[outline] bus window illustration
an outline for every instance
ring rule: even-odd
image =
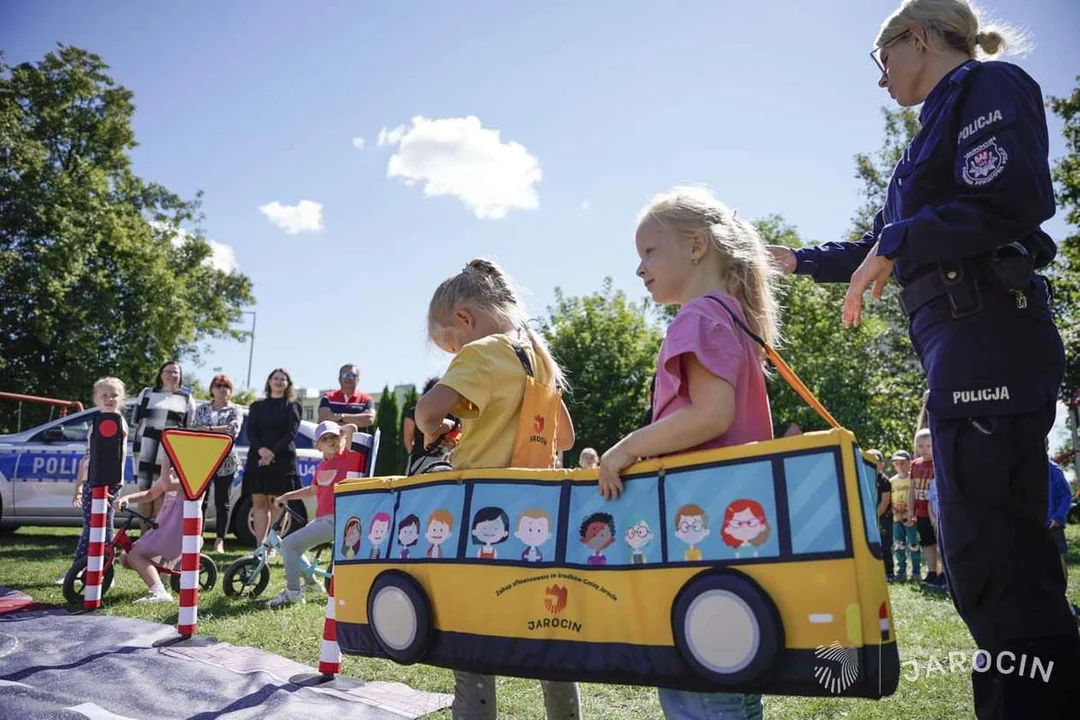
[[[419,517],[414,514],[409,514],[398,524],[398,542],[401,547],[400,558],[404,560],[410,558],[410,547],[415,546],[419,538],[420,532],[420,522]]]
[[[390,515],[385,512],[380,512],[373,517],[369,527],[369,531],[368,538],[372,545],[372,549],[369,556],[371,560],[380,559],[381,549],[381,545],[389,533],[390,529],[391,521]]]
[[[430,546],[426,552],[427,557],[433,559],[444,559],[443,544],[451,535],[453,527],[453,516],[448,510],[440,508],[432,512],[428,519],[425,537]]]
[[[341,552],[346,559],[350,559],[356,556],[359,551],[362,535],[362,521],[357,516],[352,516],[346,521],[343,536],[343,541]]]
[[[475,514],[472,526],[473,543],[481,546],[478,551],[477,557],[481,559],[494,560],[498,557],[497,551],[494,545],[505,542],[509,536],[509,518],[505,511],[497,507],[483,507]]]
[[[530,508],[521,513],[518,519],[515,537],[523,543],[526,547],[521,556],[522,560],[529,562],[543,562],[543,557],[540,547],[552,538],[552,522],[550,514],[545,510],[538,508]]]
[[[647,557],[644,551],[654,538],[648,524],[644,519],[640,519],[638,522],[628,528],[625,535],[625,542],[631,549],[631,564],[636,565],[645,564],[647,561]]]
[[[725,544],[734,549],[736,558],[740,558],[742,552],[752,551],[754,557],[758,557],[758,548],[769,539],[771,529],[761,504],[753,500],[737,499],[730,504],[725,511],[723,525],[720,531],[721,538]]]
[[[684,555],[684,561],[701,561],[703,552],[697,547],[708,535],[708,517],[706,513],[699,505],[690,503],[679,507],[675,517],[675,537],[687,545]]]
[[[607,565],[607,559],[602,551],[615,542],[615,525],[613,517],[609,513],[596,512],[585,518],[580,527],[580,541],[593,551],[587,558],[587,565]]]

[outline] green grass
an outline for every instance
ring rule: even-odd
[[[910,585],[897,585],[890,589],[903,663],[900,687],[892,697],[877,702],[851,699],[766,697],[766,716],[776,718],[847,718],[891,720],[900,717],[924,720],[973,717],[968,672],[948,672],[947,658],[950,651],[975,649],[970,637],[947,599]],[[214,591],[200,593],[198,633],[237,645],[258,647],[313,667],[317,666],[325,602],[316,601],[276,611],[266,610],[264,602],[284,586],[284,573],[279,559],[273,568],[270,585],[259,600],[230,600],[221,591],[221,575],[231,562],[242,555],[237,551],[214,557],[219,567],[219,581]],[[22,590],[43,603],[65,604],[61,588],[52,584],[68,568],[78,534],[76,529],[26,528],[0,538],[0,584]],[[613,685],[582,684],[581,691],[584,717],[645,719],[662,717],[654,689]],[[388,661],[344,656],[342,675],[369,680],[401,681],[417,689],[436,692],[452,692],[452,674],[447,670],[421,665],[402,667]],[[133,605],[131,601],[145,593],[145,587],[136,573],[118,568],[102,612],[175,625],[177,618],[176,604]],[[498,687],[500,718],[544,718],[543,701],[538,682],[502,677]],[[1080,526],[1066,529],[1070,546],[1069,598],[1080,605]],[[937,657],[945,666],[927,673],[926,660]],[[912,660],[918,661],[918,677],[912,681]],[[432,717],[449,717],[449,710]]]

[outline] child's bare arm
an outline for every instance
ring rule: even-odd
[[[565,402],[560,400],[560,406],[556,437],[557,450],[564,451],[572,449],[576,441],[576,437],[573,422]]]
[[[443,384],[438,384],[418,400],[414,414],[416,425],[425,436],[436,436],[442,434],[440,430],[446,427],[443,421],[463,398],[455,389]]]
[[[275,504],[282,508],[286,503],[315,495],[317,490],[313,484],[306,487],[288,492],[275,498]]]
[[[631,433],[605,452],[600,464],[600,489],[605,498],[617,497],[623,486],[618,477],[619,472],[639,458],[667,454],[694,447],[723,434],[729,429],[734,419],[735,405],[735,391],[731,384],[708,371],[691,353],[683,356],[686,367],[690,404],[659,421]]]

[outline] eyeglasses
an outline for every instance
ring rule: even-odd
[[[887,75],[887,66],[888,58],[881,55],[887,48],[903,39],[912,33],[909,29],[876,47],[870,52],[870,56],[882,75]]]
[[[678,527],[681,532],[686,533],[691,531],[700,532],[704,529],[703,521],[697,520],[695,521],[684,521],[679,523]]]
[[[628,529],[627,533],[627,537],[634,536],[641,538],[647,537],[650,533],[649,529],[647,527],[639,525],[640,526],[635,526]]]
[[[340,379],[347,379],[354,380],[358,378],[358,374],[354,372],[345,372],[340,375]]]

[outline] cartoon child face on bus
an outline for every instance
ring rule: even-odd
[[[478,551],[477,558],[493,560],[497,558],[497,551],[494,546],[505,541],[509,536],[509,518],[506,512],[496,507],[486,507],[480,509],[474,516],[471,533],[474,539],[473,543],[481,546]]]
[[[552,523],[550,514],[545,510],[537,508],[530,508],[521,513],[518,519],[515,537],[527,547],[522,554],[522,560],[529,562],[542,562],[543,558],[540,547],[552,537],[551,528]]]
[[[684,554],[684,561],[701,561],[703,552],[696,546],[709,535],[707,513],[700,506],[691,503],[680,506],[675,517],[675,536],[688,546]]]
[[[649,526],[644,519],[640,519],[638,522],[628,528],[625,535],[625,541],[630,547],[632,551],[631,556],[631,564],[645,564],[647,560],[644,550],[652,541],[653,535]]]
[[[615,524],[612,516],[608,513],[596,512],[585,518],[580,527],[580,541],[594,552],[587,558],[587,565],[606,565],[607,563],[603,550],[615,542]]]
[[[409,559],[410,555],[409,548],[416,545],[420,534],[420,522],[419,517],[414,514],[408,514],[398,525],[398,542],[401,547],[400,559]]]
[[[758,548],[768,540],[771,530],[763,508],[757,501],[746,499],[737,499],[730,504],[725,511],[723,527],[720,532],[723,543],[735,549],[735,558],[739,557],[742,550],[753,548],[753,556],[758,557]]]
[[[362,530],[362,523],[359,517],[353,516],[346,521],[343,537],[342,553],[346,559],[351,559],[358,553],[361,542]]]
[[[440,508],[432,512],[427,521],[427,529],[425,533],[425,538],[430,545],[426,553],[427,558],[442,559],[444,555],[442,545],[451,535],[454,521],[453,516],[448,510]]]
[[[380,512],[373,517],[369,527],[369,533],[368,538],[372,544],[372,549],[370,555],[370,559],[379,559],[381,551],[381,545],[389,533],[390,529],[391,521],[390,515],[386,512]]]

